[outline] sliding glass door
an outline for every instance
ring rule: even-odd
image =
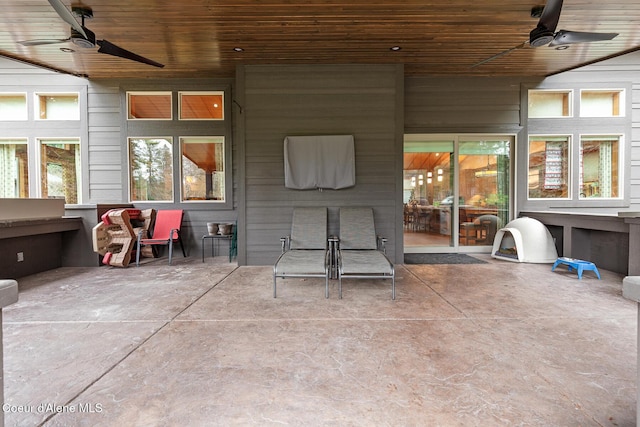
[[[422,134],[405,135],[403,183],[404,225],[404,245],[406,253],[433,252],[487,252],[490,248],[497,230],[506,224],[511,217],[512,162],[515,137],[511,135],[461,135],[441,136]]]

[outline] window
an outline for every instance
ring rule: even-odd
[[[37,107],[36,118],[43,120],[80,120],[80,110],[78,100],[78,94],[67,94],[62,93],[58,94],[36,94],[37,102],[36,109]]]
[[[215,137],[186,137],[180,138],[181,150],[182,184],[182,199],[187,201],[196,200],[206,200],[225,201],[225,189],[224,140],[223,136]]]
[[[27,120],[28,118],[26,98],[26,94],[0,94],[0,120],[4,121]]]
[[[582,136],[580,146],[580,198],[614,198],[619,197],[619,176],[620,136]]]
[[[40,139],[41,173],[41,196],[44,198],[63,198],[67,204],[75,204],[80,203],[81,187],[81,169],[80,147],[78,139]]]
[[[156,120],[172,120],[172,92],[127,92],[127,99],[128,119],[131,120],[139,119]]]
[[[171,137],[150,137],[146,138],[128,138],[129,152],[130,194],[131,201],[173,201],[173,168],[172,163],[173,153]]]
[[[27,138],[23,139],[10,139],[0,140],[0,198],[29,198],[28,173],[28,153]]]
[[[571,103],[572,93],[570,90],[529,90],[528,95],[528,118],[547,118],[572,117]]]
[[[620,90],[581,90],[580,111],[580,116],[585,117],[615,117],[624,116],[624,91]]]
[[[224,120],[224,115],[223,92],[179,92],[179,114],[180,120]]]
[[[570,137],[566,136],[529,136],[528,163],[528,196],[530,199],[537,198],[560,198],[564,199],[569,198],[569,147]]]

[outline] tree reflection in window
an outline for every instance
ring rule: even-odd
[[[41,141],[41,194],[43,198],[63,198],[67,204],[75,204],[80,203],[80,192],[81,177],[80,169],[81,165],[79,140],[75,139],[63,140],[58,140],[46,139]]]
[[[131,201],[173,201],[172,137],[163,138],[153,137],[155,138],[129,138],[130,178],[130,195]]]

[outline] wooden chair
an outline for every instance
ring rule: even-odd
[[[139,266],[139,262],[142,246],[151,245],[166,245],[169,249],[169,265],[171,265],[172,259],[174,242],[179,242],[184,257],[186,257],[184,246],[181,239],[180,233],[183,214],[183,210],[159,210],[156,215],[153,231],[150,238],[144,238],[142,231],[137,235],[136,265]]]

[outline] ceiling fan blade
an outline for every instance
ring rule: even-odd
[[[163,68],[164,65],[149,59],[143,57],[134,53],[119,47],[111,43],[106,40],[100,40],[96,42],[100,47],[98,50],[99,53],[103,53],[135,61],[151,65],[156,67]]]
[[[555,46],[579,43],[593,42],[610,40],[616,37],[619,33],[604,33],[582,32],[561,30],[556,33],[553,40],[549,45],[551,47]]]
[[[538,27],[542,26],[553,33],[557,27],[559,20],[563,4],[563,0],[547,0],[540,18],[538,23]]]
[[[527,45],[527,41],[522,43],[512,48],[508,49],[490,57],[479,62],[471,66],[471,68],[474,68],[481,65],[496,59],[500,57],[508,54],[515,50],[523,48]]]
[[[86,38],[87,36],[83,28],[80,23],[76,20],[74,16],[64,4],[61,0],[48,0],[50,4],[62,19],[69,24],[77,31],[81,34]]]
[[[22,44],[24,46],[35,46],[42,45],[55,44],[62,43],[70,41],[70,37],[65,39],[38,39],[22,41],[18,41],[18,43]]]

